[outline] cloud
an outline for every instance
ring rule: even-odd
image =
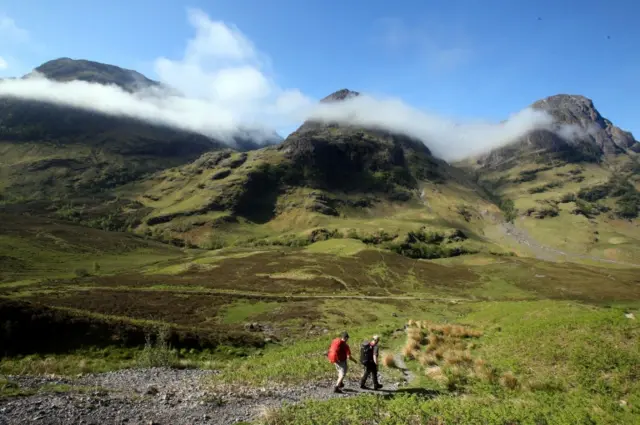
[[[8,68],[8,64],[6,60],[2,57],[0,55],[0,70],[4,70]]]
[[[553,118],[542,111],[527,109],[512,116],[504,123],[470,122],[461,123],[452,119],[414,109],[397,99],[379,99],[363,95],[338,103],[320,104],[297,89],[284,89],[277,84],[267,71],[269,61],[238,28],[220,21],[214,21],[201,11],[188,10],[188,19],[194,30],[194,37],[187,42],[183,56],[177,59],[162,57],[155,60],[155,70],[164,85],[130,93],[116,86],[107,86],[79,81],[61,82],[50,81],[35,73],[24,79],[0,81],[0,95],[47,102],[101,112],[107,114],[134,118],[196,132],[222,140],[231,142],[233,134],[250,129],[254,136],[261,134],[270,139],[274,128],[290,128],[309,118],[382,128],[394,132],[404,133],[424,141],[439,156],[451,160],[481,153],[514,140],[533,130],[554,128]]]
[[[546,130],[555,131],[556,126],[551,115],[543,111],[527,108],[511,116],[503,123],[492,123],[480,121],[470,122],[460,122],[441,116],[420,111],[405,104],[400,99],[376,99],[363,94],[338,103],[318,105],[309,114],[316,120],[381,128],[386,130],[401,132],[423,141],[436,155],[448,160],[456,160],[480,154],[513,141],[534,130]]]
[[[0,14],[0,40],[10,41],[17,42],[25,42],[29,40],[29,33],[24,29],[19,27],[12,18],[2,14]]]
[[[61,82],[51,81],[34,72],[28,79],[4,81],[0,83],[0,95],[32,100],[36,100],[101,112],[106,114],[136,118],[196,132],[227,141],[238,131],[245,131],[248,126],[262,131],[267,137],[271,137],[273,128],[291,127],[304,118],[295,111],[314,102],[297,90],[287,90],[280,88],[264,70],[269,60],[234,26],[212,20],[200,10],[188,10],[188,19],[195,31],[194,37],[188,41],[182,58],[174,60],[163,57],[156,59],[154,66],[161,82],[172,90],[160,88],[148,88],[135,93],[129,93],[116,86],[106,86],[79,81]]]

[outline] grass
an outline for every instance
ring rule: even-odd
[[[350,239],[332,239],[330,240],[317,242],[306,248],[306,252],[313,253],[331,254],[341,256],[349,256],[354,255],[368,248],[367,245],[358,240]]]
[[[88,228],[84,228],[56,220],[43,219],[3,214],[0,221],[0,278],[9,281],[26,280],[36,278],[75,277],[75,269],[83,269],[100,275],[140,268],[140,266],[183,256],[181,251],[164,245],[144,240],[125,233],[111,232]]]
[[[634,424],[640,416],[636,406],[640,403],[638,382],[640,347],[636,344],[640,330],[636,323],[624,317],[622,310],[587,306],[571,302],[541,301],[487,302],[475,304],[471,312],[455,320],[460,323],[472,323],[484,332],[473,345],[469,355],[476,359],[472,363],[465,351],[446,350],[436,364],[443,363],[438,372],[424,353],[409,362],[428,371],[425,378],[389,397],[369,396],[323,402],[309,401],[300,405],[284,407],[260,422],[266,424],[306,424],[325,423],[358,424],[364,423],[409,424],[531,423],[558,424],[590,423],[599,424]],[[424,330],[432,341],[434,330],[444,336],[446,329],[457,329],[452,325],[428,326]],[[471,364],[470,372],[461,374],[465,364]],[[444,339],[439,344],[452,345]]]

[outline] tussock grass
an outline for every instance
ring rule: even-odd
[[[395,357],[392,353],[383,353],[382,356],[382,363],[385,367],[390,368],[397,368]]]
[[[500,384],[504,387],[512,390],[516,389],[519,385],[519,382],[517,378],[512,372],[508,371],[503,373],[500,379]]]
[[[458,391],[463,390],[470,380],[477,379],[492,384],[496,384],[496,371],[481,360],[473,358],[472,350],[476,346],[470,340],[480,338],[484,333],[480,330],[456,324],[440,324],[417,320],[410,320],[407,325],[406,333],[407,337],[405,345],[402,352],[405,358],[410,361],[416,360],[424,370],[425,376],[445,386],[448,391]],[[507,388],[518,380],[514,376],[505,374],[502,381]]]

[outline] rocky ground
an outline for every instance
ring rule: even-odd
[[[231,387],[212,387],[210,378],[216,371],[154,368],[150,369],[134,369],[98,374],[91,374],[76,378],[12,376],[6,377],[24,391],[37,390],[37,394],[0,400],[0,425],[27,424],[70,424],[98,425],[115,424],[173,425],[188,424],[228,424],[241,423],[257,419],[262,413],[285,403],[294,403],[309,399],[323,400],[338,397],[349,397],[372,391],[360,390],[357,381],[347,382],[345,394],[333,394],[331,382],[312,383],[294,387],[251,388]],[[383,393],[391,393],[403,384],[384,382]]]

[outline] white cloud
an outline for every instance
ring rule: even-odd
[[[0,55],[0,70],[4,70],[8,68],[8,64],[6,60],[2,57]]]
[[[448,160],[455,160],[470,156],[477,155],[515,140],[531,131],[543,129],[554,130],[554,119],[545,112],[528,108],[518,112],[502,123],[492,123],[480,121],[463,123],[433,114],[423,112],[413,108],[396,99],[388,99],[382,100],[362,95],[334,104],[316,106],[311,113],[314,119],[383,128],[387,130],[401,132],[421,140],[437,155]]]
[[[29,37],[29,33],[24,29],[19,27],[12,18],[2,14],[0,14],[0,40],[5,40],[17,42],[24,42],[28,41]]]
[[[254,128],[270,136],[272,129],[290,128],[308,118],[377,127],[407,134],[422,140],[437,154],[446,159],[456,159],[480,153],[509,142],[535,129],[551,129],[553,125],[552,117],[542,112],[527,109],[512,116],[505,122],[498,124],[479,122],[458,123],[454,120],[417,110],[396,99],[377,99],[366,96],[355,97],[341,103],[319,104],[296,89],[283,89],[266,73],[264,64],[269,61],[238,28],[219,21],[212,21],[201,11],[189,10],[188,17],[196,36],[187,42],[183,57],[179,59],[158,58],[155,63],[156,72],[163,83],[178,90],[182,95],[160,88],[147,89],[136,93],[129,93],[115,86],[105,86],[78,81],[53,82],[36,75],[26,79],[0,81],[0,95],[48,102],[102,112],[106,114],[131,117],[197,132],[223,140],[230,140],[230,135],[241,129]],[[457,56],[453,53],[451,61],[455,62]]]

